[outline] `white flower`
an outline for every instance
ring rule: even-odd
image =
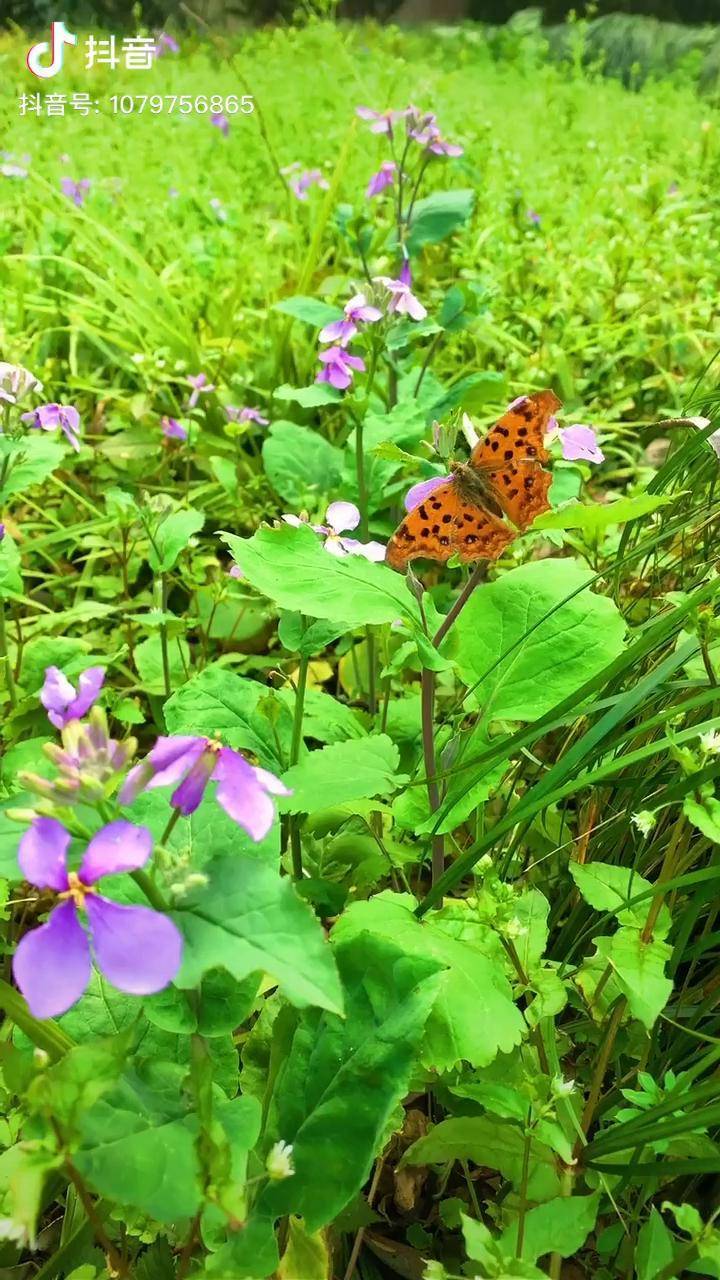
[[[12,1241],[23,1245],[27,1240],[27,1234],[24,1226],[15,1222],[10,1218],[0,1218],[0,1240],[5,1241]]]
[[[40,391],[43,385],[35,376],[22,366],[12,364],[5,362],[0,362],[0,400],[14,405],[26,394],[32,390]]]
[[[711,755],[720,754],[720,732],[716,731],[711,731],[700,735],[700,743],[704,752]]]
[[[283,1180],[293,1175],[295,1171],[292,1159],[293,1146],[281,1140],[274,1144],[266,1159],[266,1172],[271,1180]]]
[[[517,917],[512,917],[506,924],[503,931],[508,938],[518,938],[527,934],[527,927],[523,925]]]
[[[569,1097],[575,1090],[575,1080],[566,1080],[557,1075],[551,1082],[551,1092],[557,1098]]]
[[[656,824],[656,815],[651,811],[641,811],[631,816],[631,821],[643,836],[647,836],[652,831]]]

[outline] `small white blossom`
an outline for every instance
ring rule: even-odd
[[[523,925],[517,917],[513,917],[506,923],[504,930],[505,935],[509,938],[518,938],[524,936],[527,932],[527,927]]]
[[[636,826],[641,835],[646,836],[652,831],[656,824],[656,815],[651,811],[641,811],[631,816],[631,823]]]
[[[566,1080],[557,1075],[551,1082],[551,1092],[557,1098],[562,1098],[570,1096],[575,1091],[575,1080]]]
[[[10,1218],[0,1218],[0,1240],[5,1241],[12,1241],[23,1245],[27,1240],[27,1234],[24,1226],[14,1221]]]
[[[280,1181],[293,1175],[295,1171],[292,1159],[293,1146],[281,1140],[276,1142],[270,1151],[266,1160],[266,1171],[270,1179]]]
[[[705,753],[715,755],[720,753],[720,732],[716,731],[712,731],[700,735],[700,743],[702,748]]]

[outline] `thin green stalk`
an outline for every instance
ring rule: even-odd
[[[298,763],[302,743],[303,717],[309,665],[309,656],[303,653],[300,658],[296,691],[290,761],[291,766]],[[300,814],[292,814],[289,823],[289,832],[294,880],[301,880],[303,875],[302,850],[300,836]]]
[[[145,870],[139,869],[130,873],[132,878],[141,890],[154,909],[160,912],[167,912],[169,908],[167,903],[164,897],[150,876]]]
[[[528,1111],[528,1116],[526,1125],[523,1154],[523,1159],[519,1192],[518,1229],[516,1247],[516,1254],[518,1258],[522,1258],[525,1230],[525,1220],[528,1204],[527,1191],[532,1138],[532,1132],[530,1124],[532,1112]]]
[[[36,1020],[30,1013],[23,997],[7,982],[0,978],[0,1007],[10,1021],[18,1027],[36,1047],[45,1051],[53,1060],[57,1060],[75,1046],[72,1038],[51,1019]]]
[[[434,741],[435,673],[424,667],[421,676],[421,707],[423,751],[429,804],[432,815],[439,808],[440,802],[439,788],[436,777],[436,767]],[[432,840],[432,886],[436,885],[444,871],[444,841],[442,835],[436,834]]]
[[[3,665],[5,674],[5,681],[10,702],[13,709],[17,706],[17,694],[12,664],[8,655],[7,642],[5,607],[4,600],[0,597],[0,661]]]
[[[163,621],[159,627],[160,634],[162,665],[165,697],[169,698],[172,692],[171,683],[169,657],[167,624]],[[161,587],[161,608],[164,615],[167,608],[168,590],[166,574],[162,573],[160,581]]]
[[[606,1026],[604,1037],[597,1057],[589,1094],[582,1116],[581,1123],[583,1134],[587,1136],[594,1119],[600,1097],[603,1082],[617,1034],[627,1005],[626,997],[621,997],[616,1003]],[[575,1159],[580,1159],[584,1145],[579,1137],[573,1152]]]

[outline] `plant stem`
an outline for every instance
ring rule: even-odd
[[[356,474],[358,494],[358,503],[360,511],[360,531],[362,539],[367,540],[369,533],[368,497],[363,444],[363,433],[364,423],[362,419],[358,419],[356,423],[355,451]]]
[[[626,997],[621,997],[614,1007],[606,1028],[604,1039],[597,1057],[590,1090],[581,1121],[581,1127],[584,1135],[588,1134],[593,1121],[599,1100],[603,1081],[619,1027],[626,1008],[627,1002]],[[583,1142],[578,1138],[573,1154],[575,1159],[579,1159],[583,1149]]]
[[[429,345],[414,388],[413,395],[414,399],[418,397],[425,375],[428,369],[433,356],[443,335],[442,331],[434,335]]]
[[[306,693],[309,663],[309,655],[301,654],[297,681],[290,758],[290,766],[298,764],[302,743],[302,735],[305,697]],[[300,836],[300,814],[291,814],[289,822],[289,831],[293,872],[293,879],[298,880],[303,879],[302,850]]]
[[[435,673],[423,667],[421,678],[421,701],[423,749],[428,797],[431,813],[435,813],[440,803],[439,789],[436,778],[436,767],[434,743],[434,727]],[[444,843],[442,835],[434,835],[432,841],[432,884],[435,885],[444,871]]]
[[[171,685],[168,646],[167,624],[163,621],[160,626],[160,635],[163,677],[165,697],[169,698],[172,692]],[[167,606],[168,591],[166,574],[162,573],[160,581],[161,607],[163,613],[165,613]]]
[[[452,626],[475,589],[484,579],[486,568],[486,562],[480,560],[470,575],[467,582],[433,638],[433,643],[437,649]]]
[[[44,1050],[52,1060],[57,1060],[74,1047],[75,1043],[70,1036],[51,1019],[37,1020],[31,1015],[23,998],[8,982],[0,979],[0,1006],[9,1020],[19,1028],[37,1048]]]
[[[522,1258],[525,1229],[525,1217],[527,1210],[527,1190],[532,1137],[532,1132],[530,1127],[531,1115],[530,1110],[527,1117],[519,1194],[518,1229],[516,1248],[516,1254],[518,1258]]]
[[[153,908],[160,912],[168,912],[168,904],[150,876],[145,870],[139,869],[130,873],[132,878],[138,885]]]
[[[0,597],[0,660],[4,666],[6,686],[11,706],[14,710],[17,705],[17,694],[12,666],[8,655],[7,644],[5,606],[4,600]]]
[[[676,1258],[655,1274],[655,1280],[674,1280],[683,1273],[686,1267],[693,1263],[697,1258],[699,1253],[697,1242],[691,1241],[676,1257]]]
[[[106,1256],[110,1274],[119,1277],[127,1274],[126,1262],[107,1235],[103,1224],[96,1212],[92,1198],[80,1174],[64,1150],[65,1144],[60,1131],[55,1121],[51,1121],[63,1158],[64,1169],[81,1202],[96,1239]]]

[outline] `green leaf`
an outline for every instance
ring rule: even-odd
[[[277,1280],[316,1280],[327,1280],[330,1270],[330,1259],[325,1238],[321,1233],[310,1233],[300,1217],[290,1216],[288,1224],[288,1238],[286,1248],[277,1271]]]
[[[485,722],[500,718],[531,722],[572,693],[622,651],[625,623],[614,602],[582,587],[593,575],[574,561],[545,559],[513,569],[497,580],[476,589],[451,630],[442,651],[453,657],[467,685],[479,685],[473,692]]]
[[[703,795],[698,798],[688,794],[683,803],[683,813],[706,837],[716,843],[720,843],[720,799],[710,795]]]
[[[361,719],[354,709],[334,698],[329,694],[318,688],[307,688],[303,710],[303,737],[314,739],[323,743],[335,743],[366,736],[366,732]],[[286,704],[290,710],[294,711],[296,696],[294,690],[285,687],[277,691],[277,698]]]
[[[502,949],[494,932],[462,911],[460,928],[455,910],[440,911],[419,922],[413,912],[415,901],[412,897],[384,891],[369,901],[352,903],[335,925],[332,936],[334,943],[366,932],[393,941],[409,955],[430,957],[443,967],[436,1001],[428,1021],[422,1055],[423,1064],[436,1070],[450,1070],[462,1059],[476,1066],[488,1065],[501,1052],[508,1052],[520,1042],[524,1027],[522,1016],[512,1001],[511,988],[505,975]]]
[[[305,408],[318,407],[339,402],[342,398],[341,393],[326,383],[314,383],[308,387],[297,388],[284,384],[274,390],[273,395],[278,400],[294,402]]]
[[[613,936],[594,939],[598,956],[610,966],[623,993],[626,997],[631,1014],[638,1019],[650,1030],[665,1006],[672,992],[672,983],[665,975],[664,967],[672,953],[672,948],[657,938],[644,943],[639,929],[620,928]]]
[[[152,570],[157,573],[166,572],[172,568],[182,551],[186,548],[191,537],[202,529],[205,521],[204,513],[191,508],[171,512],[161,520],[154,532],[148,555],[148,562]]]
[[[479,1165],[498,1170],[511,1182],[516,1191],[520,1189],[525,1151],[525,1140],[520,1127],[489,1117],[463,1116],[442,1121],[409,1148],[402,1159],[401,1166],[421,1166],[457,1160],[470,1160]],[[526,1188],[528,1200],[543,1201],[559,1196],[560,1188],[556,1156],[551,1148],[532,1137],[530,1143],[529,1175]]]
[[[283,781],[292,791],[292,796],[278,799],[280,811],[292,813],[311,813],[328,807],[329,801],[334,805],[357,799],[385,795],[394,790],[404,778],[396,776],[399,763],[399,750],[387,735],[373,735],[338,743],[310,753],[284,775]]]
[[[633,898],[653,889],[651,883],[632,868],[599,862],[581,863],[570,861],[569,871],[584,900],[595,909],[614,914],[622,925],[644,928],[653,897],[631,908],[626,905]],[[655,936],[664,937],[672,924],[669,912],[663,905],[654,929]]]
[[[533,525],[534,529],[578,529],[587,534],[595,534],[608,527],[640,518],[674,502],[678,494],[667,495],[646,493],[631,497],[621,498],[614,502],[594,503],[577,503],[546,512],[537,517]]]
[[[210,969],[225,968],[238,982],[255,972],[267,972],[279,984],[288,1001],[301,1007],[311,1003],[341,1013],[342,995],[332,953],[310,908],[298,897],[290,880],[265,864],[245,858],[227,857],[213,860],[205,869],[207,884],[190,892],[174,915],[185,937],[183,964],[175,985],[192,988]]]
[[[671,1262],[674,1256],[674,1243],[673,1238],[654,1205],[650,1212],[650,1216],[639,1231],[635,1253],[635,1264],[637,1280],[654,1280],[658,1273]]]
[[[382,563],[371,563],[358,556],[337,557],[327,554],[319,538],[309,528],[284,525],[277,529],[260,529],[248,540],[226,533],[221,535],[252,586],[284,609],[299,611],[311,617],[326,618],[344,624],[347,631],[355,627],[390,622],[400,617],[413,622],[420,620],[417,607],[406,586],[404,578]]]
[[[282,1182],[269,1185],[262,1193],[260,1207],[276,1216],[290,1212],[301,1213],[311,1233],[330,1222],[361,1188],[369,1174],[373,1158],[383,1148],[393,1114],[407,1090],[423,1028],[437,991],[437,962],[424,956],[409,957],[390,941],[365,935],[336,946],[337,961],[346,996],[346,1019],[312,1010],[301,1017],[289,1047],[280,1058],[271,1108],[274,1136],[292,1142],[295,1175]]]
[[[554,1252],[567,1259],[579,1251],[594,1228],[597,1216],[600,1192],[585,1196],[557,1197],[531,1209],[525,1214],[523,1241],[521,1257],[534,1262],[543,1255]],[[519,1253],[517,1247],[519,1224],[515,1222],[504,1230],[498,1241],[499,1248],[504,1254],[514,1257]]]
[[[475,201],[475,192],[471,189],[455,189],[457,190],[436,192],[416,202],[411,220],[407,246],[411,255],[415,254],[423,245],[439,243],[461,227],[471,216]]]
[[[9,458],[8,469],[3,482],[0,486],[0,503],[9,497],[43,481],[61,464],[66,452],[65,445],[38,432],[31,432],[21,439],[12,439],[6,435],[0,436],[0,467],[4,467]]]
[[[278,628],[278,638],[283,647],[302,656],[311,657],[320,653],[346,630],[341,624],[327,622],[322,619],[311,621],[298,612],[283,612],[280,617]]]
[[[321,328],[332,321],[341,319],[343,315],[342,310],[313,297],[298,296],[284,299],[274,304],[272,309],[304,322],[316,328]]]
[[[277,702],[281,717],[274,727],[267,715],[263,713],[263,704],[275,702],[273,692],[264,684],[232,673],[218,664],[211,664],[181,687],[165,704],[164,711],[167,730],[172,734],[193,734],[211,737],[217,733],[225,744],[235,749],[251,751],[259,757],[264,766],[278,770],[284,767],[278,756],[278,737],[289,746],[292,727],[292,718],[288,709],[281,701]]]
[[[21,594],[23,589],[20,563],[20,555],[15,542],[11,535],[6,531],[0,540],[0,596],[9,593]]]
[[[135,663],[144,688],[148,693],[160,695],[164,694],[165,687],[161,639],[159,635],[152,635],[134,646]],[[190,663],[190,649],[184,637],[176,636],[168,639],[168,658],[170,685],[182,685],[186,679]]]
[[[342,478],[344,457],[342,451],[331,444],[316,430],[297,425],[289,421],[280,420],[273,423],[262,447],[263,466],[268,479],[279,496],[293,506],[300,508],[308,506],[314,509],[321,495],[329,495],[337,491]]]

